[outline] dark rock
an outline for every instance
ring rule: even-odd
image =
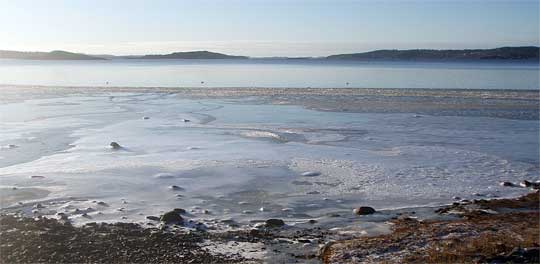
[[[500,182],[499,185],[508,187],[512,187],[515,185],[511,182],[503,181],[505,182]]]
[[[518,184],[522,187],[531,187],[532,185],[532,183],[526,180],[524,180]]]
[[[308,223],[313,224],[317,223],[317,221],[313,219],[312,219],[308,221]]]
[[[160,221],[160,218],[156,216],[147,216],[146,219],[154,221]]]
[[[358,215],[367,215],[375,213],[377,211],[374,208],[366,206],[362,206],[354,209],[353,212]]]
[[[180,208],[177,208],[173,209],[173,211],[179,214],[185,214],[188,212],[184,209]]]
[[[170,185],[170,189],[176,191],[182,191],[185,189],[176,185],[172,185],[171,187]]]
[[[271,228],[276,227],[280,227],[285,225],[284,221],[280,219],[269,219],[265,221],[266,226]]]
[[[116,142],[111,142],[110,145],[111,148],[114,149],[119,149],[122,147]]]
[[[173,223],[181,223],[183,222],[183,218],[176,212],[174,211],[170,211],[161,216],[160,221],[161,221],[168,224]]]

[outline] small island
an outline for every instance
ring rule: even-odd
[[[146,55],[138,57],[134,56],[128,57],[134,59],[248,59],[248,57],[242,56],[236,56],[219,53],[212,52],[206,51],[192,51],[188,52],[176,52],[168,54],[160,55]]]

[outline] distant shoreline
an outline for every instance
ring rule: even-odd
[[[504,61],[508,60],[513,61],[540,61],[540,47],[534,46],[521,46],[519,47],[504,47],[489,49],[458,49],[454,50],[418,49],[399,50],[395,49],[343,54],[337,54],[326,56],[302,57],[289,57],[285,56],[271,57],[262,57],[240,56],[207,51],[198,51],[176,52],[165,54],[157,54],[135,55],[120,56],[104,54],[102,55],[92,55],[58,50],[49,52],[26,52],[7,50],[0,50],[0,59],[47,60],[101,60],[124,59],[139,59],[143,60],[152,59],[164,60],[169,59],[210,59],[214,60],[227,59],[243,60],[256,59],[275,59],[298,60],[363,61],[454,61]]]

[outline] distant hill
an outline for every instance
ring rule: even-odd
[[[16,51],[0,50],[0,59],[13,59],[36,60],[104,60],[104,58],[96,57],[78,53],[74,53],[63,51],[39,52],[26,52]]]
[[[539,61],[540,47],[529,46],[527,47],[506,47],[491,49],[438,50],[424,49],[400,50],[378,50],[361,53],[343,54],[333,55],[326,57],[259,57],[235,56],[207,51],[174,52],[169,54],[147,55],[113,56],[115,55],[89,55],[64,51],[38,52],[28,52],[0,50],[0,59],[48,60],[103,60],[126,59],[235,59],[261,59],[308,60],[354,60],[358,61],[381,60],[404,61],[463,61],[486,60],[520,60]]]
[[[139,57],[132,57],[130,58],[147,59],[248,59],[248,57],[242,56],[233,56],[220,53],[216,53],[207,51],[193,51],[189,52],[177,52],[169,54],[161,55],[147,55]]]
[[[379,50],[362,53],[332,55],[325,58],[327,59],[332,60],[400,60],[404,61],[419,60],[538,60],[540,48],[531,46],[529,47],[506,47],[491,49],[476,49],[454,50],[434,50],[424,49],[402,50]]]

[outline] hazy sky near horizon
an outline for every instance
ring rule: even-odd
[[[262,56],[320,56],[339,53],[348,53],[387,48],[405,49],[410,48],[489,48],[502,46],[539,45],[539,16],[540,8],[538,0],[382,0],[378,1],[358,0],[250,0],[196,0],[189,1],[151,0],[48,0],[44,1],[22,0],[0,0],[0,49],[47,51],[57,49],[96,54],[115,54],[119,55],[157,53],[193,50],[208,50],[239,55]]]

